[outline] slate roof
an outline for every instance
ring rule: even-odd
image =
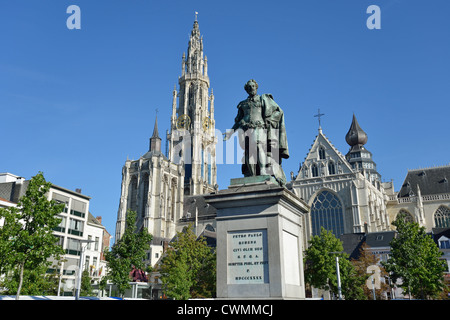
[[[90,213],[92,212],[88,212],[88,219],[87,221],[92,224],[102,227],[105,227]]]
[[[205,198],[201,195],[197,195],[195,196],[185,196],[184,199],[183,214],[182,219],[195,219],[195,209],[197,208],[198,219],[202,219],[211,218],[216,216],[217,212],[216,208],[206,203]]]
[[[343,248],[345,253],[349,254],[351,260],[352,259],[357,259],[359,256],[359,252],[361,247],[364,242],[366,237],[364,233],[353,233],[351,234],[342,234],[340,237],[341,242],[342,240]]]
[[[450,228],[432,228],[432,236],[435,243],[438,244],[438,240],[443,236],[444,236],[450,239]]]
[[[360,249],[364,242],[372,249],[383,248],[390,248],[390,244],[391,240],[395,237],[397,231],[381,231],[383,232],[363,233],[344,234],[339,237],[343,244],[344,252],[350,255],[350,259],[358,259]]]
[[[450,185],[449,187],[450,179],[450,165],[444,166],[429,168],[409,170],[402,186],[398,194],[398,197],[402,197],[417,196],[418,192],[416,187],[419,186],[420,190],[422,196],[427,195],[439,194],[446,193],[450,193]]]
[[[381,232],[375,232],[366,234],[366,242],[369,247],[373,248],[386,247],[390,247],[390,243],[393,238],[395,237],[396,233],[396,231],[383,231]]]

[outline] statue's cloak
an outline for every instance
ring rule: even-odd
[[[279,150],[279,156],[282,158],[289,159],[289,154],[284,117],[284,113],[282,110],[274,100],[272,94],[264,94],[260,96],[262,105],[263,118],[265,121],[267,132],[267,136],[269,141],[273,142],[277,142]],[[270,144],[274,145],[273,143]]]

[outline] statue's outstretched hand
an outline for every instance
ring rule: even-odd
[[[235,130],[230,129],[232,130],[230,130],[225,133],[223,133],[224,138],[222,139],[225,141],[227,140],[233,135],[234,131]]]

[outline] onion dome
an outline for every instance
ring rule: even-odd
[[[366,133],[362,130],[357,121],[355,115],[353,115],[353,118],[351,126],[345,137],[346,141],[351,147],[356,146],[361,146],[367,143],[368,138]]]

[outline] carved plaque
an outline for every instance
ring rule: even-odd
[[[227,266],[228,284],[261,284],[269,282],[269,272],[267,242],[267,229],[261,229],[259,230],[245,230],[228,232],[227,236],[228,246],[228,257]]]

